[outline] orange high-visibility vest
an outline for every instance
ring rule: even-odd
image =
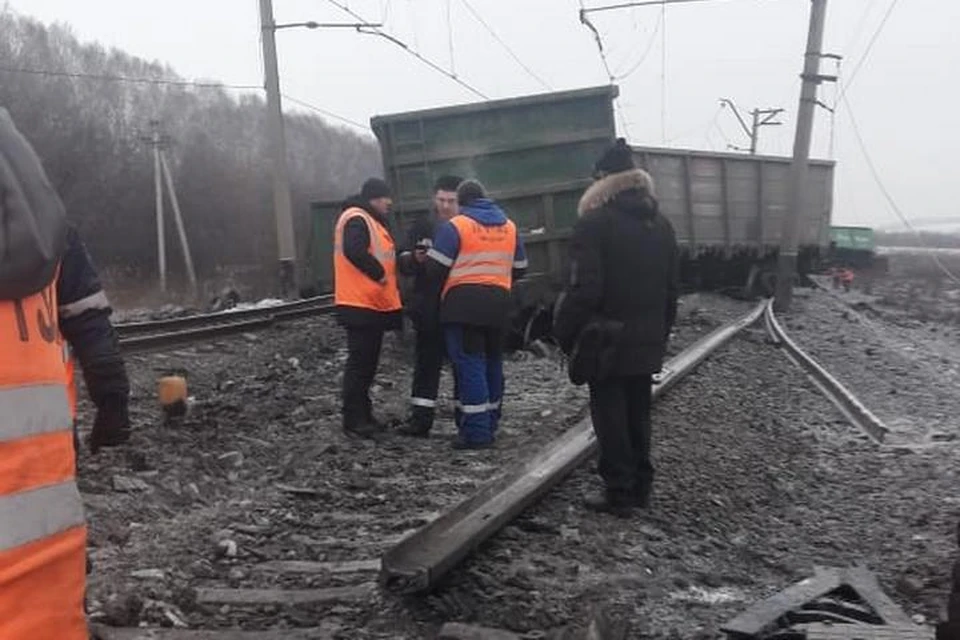
[[[517,233],[515,224],[508,220],[504,225],[486,226],[463,214],[452,217],[451,222],[457,230],[460,244],[458,255],[452,264],[441,296],[445,297],[449,290],[461,285],[481,285],[496,286],[510,291],[512,286],[512,273],[517,241]]]
[[[42,291],[22,300],[0,302],[0,639],[30,639],[87,640],[88,636],[83,607],[85,582],[85,555],[86,533],[82,501],[75,482],[75,462],[70,409],[66,387],[63,345],[57,322],[56,279]]]
[[[399,311],[402,306],[397,280],[395,244],[387,229],[371,215],[358,207],[347,209],[340,217],[336,225],[334,255],[335,304],[366,309],[381,312],[390,312]],[[380,262],[385,272],[385,283],[378,283],[373,281],[349,261],[343,250],[343,233],[347,222],[354,218],[360,218],[366,223],[370,238],[369,253]]]

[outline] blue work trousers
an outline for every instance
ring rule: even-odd
[[[455,324],[445,326],[444,330],[448,356],[452,364],[456,383],[456,421],[461,440],[470,443],[489,443],[494,440],[501,415],[501,406],[504,388],[502,352],[503,335],[500,329]]]

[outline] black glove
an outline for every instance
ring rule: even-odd
[[[91,453],[96,454],[101,447],[110,447],[117,446],[127,443],[130,438],[130,429],[128,411],[128,400],[126,396],[110,395],[105,398],[99,403],[93,428],[87,442]]]

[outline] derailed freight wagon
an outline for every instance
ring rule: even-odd
[[[528,250],[531,275],[517,287],[519,302],[525,307],[549,304],[566,268],[566,244],[577,218],[577,201],[591,181],[594,162],[615,139],[614,102],[618,89],[610,86],[376,117],[370,122],[381,146],[385,176],[394,189],[396,233],[400,238],[415,218],[429,214],[434,179],[447,173],[480,179],[519,226]],[[782,220],[787,210],[789,158],[643,147],[635,147],[636,164],[648,170],[655,180],[662,211],[672,221],[683,251],[682,277],[686,285],[697,288],[752,285],[770,287]],[[800,224],[801,266],[810,265],[828,245],[832,195],[833,163],[813,160]],[[331,236],[338,203],[314,204],[313,276],[327,290],[332,284]]]

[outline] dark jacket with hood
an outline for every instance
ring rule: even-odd
[[[358,217],[347,222],[343,230],[343,250],[346,257],[354,266],[373,281],[380,282],[385,275],[385,268],[369,251],[371,240],[369,231],[365,222]],[[337,309],[337,316],[340,323],[348,327],[377,327],[386,330],[396,330],[402,327],[402,311],[388,312],[381,312],[369,309],[339,305]],[[389,220],[375,211],[369,204],[358,195],[347,198],[341,209],[341,215],[347,210],[354,207],[362,209],[387,229],[392,234]]]
[[[94,440],[110,439],[117,443],[127,429],[127,406],[129,385],[115,330],[108,319],[111,311],[97,274],[76,230],[67,225],[63,204],[50,184],[39,160],[27,141],[19,134],[5,110],[0,109],[0,188],[5,194],[0,211],[0,300],[19,299],[35,293],[48,284],[58,269],[57,296],[59,329],[80,365],[89,394],[98,409],[94,429]]]
[[[418,331],[423,328],[423,317],[436,303],[431,304],[429,297],[430,287],[427,276],[426,262],[422,263],[417,262],[414,256],[414,251],[418,248],[430,249],[433,245],[433,240],[442,222],[435,211],[431,210],[428,215],[415,221],[407,233],[405,243],[398,257],[398,270],[402,275],[410,277],[412,282],[405,305],[406,310]]]
[[[440,296],[451,266],[459,254],[460,240],[457,228],[450,222],[444,222],[439,226],[428,254],[425,276],[427,283],[425,289],[427,293],[424,315],[426,326],[435,326],[438,322],[444,324],[460,324],[485,328],[506,329],[509,323],[513,306],[511,292],[496,286],[473,284],[460,285],[452,288],[441,301]],[[491,200],[483,198],[474,201],[469,205],[461,205],[460,213],[485,226],[501,226],[507,224],[508,218],[501,208]],[[526,253],[518,233],[515,247],[512,277],[515,281],[523,276],[527,267]]]
[[[566,353],[570,353],[581,333],[588,324],[599,320],[623,323],[610,375],[633,375],[654,373],[660,370],[665,353],[667,340],[676,317],[678,293],[678,249],[672,224],[659,213],[652,180],[644,170],[634,169],[605,176],[589,187],[581,199],[578,209],[579,216],[570,245],[570,279],[555,309],[554,333]]]

